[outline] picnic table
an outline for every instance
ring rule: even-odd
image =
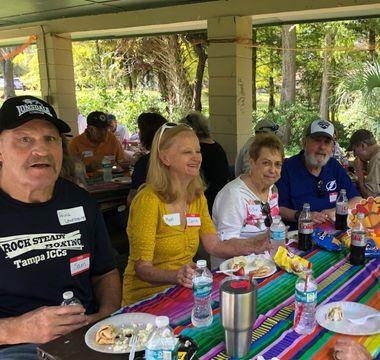
[[[299,335],[293,330],[295,275],[279,270],[270,277],[258,280],[257,319],[254,326],[250,351],[243,359],[251,359],[261,354],[266,360],[276,356],[281,359],[331,359],[331,350],[339,335],[318,325],[312,334],[304,336]],[[336,301],[351,301],[366,304],[380,310],[379,271],[380,259],[376,258],[367,261],[364,266],[352,266],[348,261],[347,254],[343,252],[330,252],[317,248],[300,254],[312,262],[314,274],[318,284],[318,305]],[[120,309],[117,313],[144,312],[156,315],[167,315],[176,334],[191,336],[199,345],[197,356],[201,359],[227,359],[224,343],[224,332],[220,322],[219,291],[219,284],[226,276],[222,274],[215,274],[212,295],[212,306],[214,315],[213,324],[206,328],[194,328],[191,324],[191,311],[193,304],[191,289],[175,286],[148,299]],[[117,359],[126,355],[104,354],[95,352],[85,345],[84,336],[88,326],[44,345],[39,348],[41,359],[43,354],[47,359]],[[368,336],[354,336],[354,338],[366,347],[375,359],[380,353],[380,334]]]

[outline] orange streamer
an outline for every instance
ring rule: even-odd
[[[35,35],[33,35],[29,37],[29,39],[24,44],[18,47],[9,53],[2,53],[0,56],[0,61],[3,61],[8,59],[13,58],[19,54],[32,44],[34,42],[37,40],[37,36]]]

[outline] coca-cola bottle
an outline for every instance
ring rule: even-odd
[[[304,203],[303,208],[298,220],[298,250],[311,250],[312,246],[313,223],[310,211],[310,206],[308,203]]]
[[[351,231],[350,259],[350,263],[353,265],[363,265],[365,261],[366,236],[366,229],[363,223],[364,215],[363,213],[357,213],[357,221]]]
[[[335,226],[336,230],[346,230],[347,228],[348,206],[348,200],[346,195],[346,191],[345,189],[341,189],[337,200],[336,201],[336,215]]]

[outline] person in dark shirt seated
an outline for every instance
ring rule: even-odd
[[[310,205],[313,222],[318,225],[328,221],[335,221],[336,201],[341,189],[345,189],[349,200],[349,206],[353,207],[356,202],[360,201],[361,197],[358,191],[355,187],[344,169],[337,160],[331,157],[333,146],[334,125],[330,122],[325,120],[315,120],[307,127],[303,142],[303,149],[300,153],[285,160],[282,168],[281,177],[276,184],[279,194],[280,215],[290,226],[290,230],[295,230],[297,227],[297,222],[304,203],[309,203]]]
[[[150,156],[150,151],[154,136],[156,132],[167,120],[161,115],[157,113],[148,112],[140,114],[137,120],[138,127],[139,131],[140,142],[149,153],[143,155],[136,161],[132,175],[132,180],[131,187],[129,193],[127,203],[129,207],[139,187],[146,182],[148,167]]]
[[[211,138],[210,131],[205,117],[200,112],[191,112],[179,122],[189,125],[193,129],[197,136],[200,143],[202,157],[201,170],[201,175],[206,186],[205,194],[208,204],[210,214],[212,214],[212,209],[215,198],[218,192],[226,185],[229,180],[229,167],[226,153],[220,144]]]

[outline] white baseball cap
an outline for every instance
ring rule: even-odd
[[[324,136],[330,138],[328,139],[333,139],[334,131],[334,127],[332,123],[326,120],[322,120],[320,119],[312,122],[308,127],[306,132],[306,136],[309,137],[313,137]]]

